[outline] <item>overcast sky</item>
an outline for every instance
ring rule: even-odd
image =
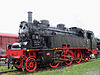
[[[46,19],[50,21],[51,26],[55,26],[60,23],[62,23],[66,25],[66,27],[76,27],[74,26],[80,27],[84,29],[87,29],[93,31],[95,33],[96,37],[100,37],[100,0],[0,0],[0,32],[7,33],[13,33],[17,34],[18,32],[20,22],[25,20],[26,22],[27,20],[27,13],[28,11],[32,11],[33,13],[33,19],[42,20],[42,19]]]

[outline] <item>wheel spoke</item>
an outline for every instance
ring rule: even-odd
[[[82,59],[82,55],[81,51],[77,50],[76,52],[75,50],[75,55],[76,61],[75,59],[76,63],[80,63]]]
[[[28,58],[26,61],[26,69],[29,73],[30,72],[36,71],[35,70],[37,67],[37,62],[32,60],[36,60],[33,58]]]
[[[64,55],[69,57],[65,57],[63,58],[68,60],[64,62],[67,64],[65,65],[71,65],[73,61],[72,57],[73,59],[73,55],[72,51],[68,51],[67,54]]]

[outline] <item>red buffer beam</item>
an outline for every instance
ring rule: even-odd
[[[6,55],[0,55],[0,58],[6,58],[8,56]]]

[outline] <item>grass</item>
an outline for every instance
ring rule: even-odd
[[[12,70],[11,68],[9,69],[8,70],[8,66],[0,66],[0,72],[3,71],[8,71]],[[15,70],[16,70],[14,66],[13,69],[14,71]]]
[[[97,56],[100,57],[100,54]]]
[[[36,71],[32,73],[24,72],[25,73],[21,72],[11,72],[6,74],[9,75],[14,75],[12,74],[17,75],[83,75],[87,72],[96,70],[100,70],[100,60],[98,59],[99,60],[89,61],[91,62],[86,62],[78,64],[72,65],[68,67],[66,67],[62,69],[53,69],[51,72],[48,68],[48,70],[40,71],[36,72]]]
[[[51,71],[47,70],[49,71],[46,71],[34,73],[34,75],[81,75],[89,71],[97,70],[100,69],[100,60],[98,60],[94,61],[85,63],[81,63],[76,65],[73,65],[67,68],[67,67],[61,70],[60,70],[54,71],[56,70]],[[28,74],[25,75],[32,75],[32,73]]]

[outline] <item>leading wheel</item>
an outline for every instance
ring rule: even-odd
[[[12,61],[15,62],[20,65],[15,66],[15,68],[19,71],[23,70],[22,69],[22,66],[25,66],[25,62],[27,58],[24,54],[19,60]]]
[[[71,51],[67,51],[67,55],[66,53],[64,58],[66,61],[65,60],[66,65],[71,65],[73,61],[73,52]]]
[[[26,65],[26,69],[28,72],[32,72],[36,70],[37,66],[37,61],[36,63],[35,58],[28,58],[26,61],[25,67]]]
[[[76,60],[75,59],[76,63],[80,63],[82,59],[82,54],[80,50],[76,50],[75,52],[75,56]]]

